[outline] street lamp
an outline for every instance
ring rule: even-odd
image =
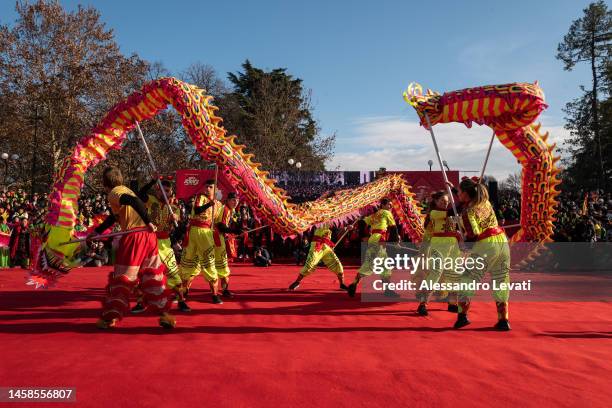
[[[429,171],[432,171],[433,160],[429,159],[431,160],[427,160],[429,161],[427,162],[429,166]]]
[[[0,158],[4,161],[5,168],[4,177],[4,183],[3,181],[5,191],[6,191],[8,187],[7,183],[8,177],[8,167],[9,159],[12,161],[18,161],[20,157],[16,154],[9,155],[8,153],[4,152],[0,154]]]
[[[302,163],[298,161],[296,162],[293,158],[289,158],[288,161],[287,161],[290,166],[295,166],[296,169],[297,167],[298,173],[298,184],[301,184],[301,180],[300,178],[299,171],[302,166]]]
[[[443,166],[445,167],[447,171],[450,171],[450,169],[446,160],[443,161]]]

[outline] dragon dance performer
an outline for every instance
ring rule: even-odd
[[[461,278],[461,282],[480,282],[486,272],[491,272],[493,284],[499,288],[501,283],[509,283],[510,259],[510,251],[507,238],[503,229],[498,226],[496,215],[490,202],[486,186],[479,181],[475,181],[471,179],[463,179],[459,186],[459,198],[463,205],[461,219],[466,235],[466,241],[475,242],[472,251],[471,258],[479,257],[484,260],[484,268],[470,268]],[[497,307],[498,321],[494,327],[499,330],[505,331],[510,330],[508,318],[508,309],[509,289],[494,289],[493,294]],[[459,313],[454,328],[460,328],[470,324],[468,317],[470,306],[470,300],[474,295],[474,291],[459,291]]]
[[[380,202],[380,209],[375,213],[369,216],[365,217],[364,221],[371,228],[371,234],[368,240],[364,263],[359,269],[354,281],[348,287],[348,293],[350,297],[354,297],[356,292],[357,287],[361,279],[366,276],[370,276],[373,272],[373,264],[375,258],[386,258],[387,254],[385,246],[385,242],[399,242],[399,236],[396,224],[393,216],[391,212],[392,205],[390,199],[384,198]],[[385,269],[382,273],[382,278],[383,282],[390,282],[391,270]],[[399,295],[394,290],[386,289],[384,293],[386,297],[398,297]]]
[[[427,271],[424,280],[428,282],[429,289],[439,281],[443,274],[445,283],[454,283],[459,281],[459,276],[452,269],[444,268],[445,261],[450,258],[456,259],[461,256],[458,243],[461,238],[456,222],[452,218],[453,210],[448,208],[450,200],[446,191],[439,191],[431,195],[430,211],[425,220],[425,229],[428,235],[427,239],[428,243],[424,249],[425,256],[431,269]],[[422,290],[417,292],[417,300],[420,302],[416,312],[422,316],[428,315],[427,304],[433,290]],[[451,292],[448,296],[448,311],[457,313],[456,293]]]
[[[215,190],[215,181],[211,179],[206,181],[205,193],[196,195],[191,214],[186,241],[181,259],[180,272],[181,279],[187,287],[187,293],[194,279],[201,273],[210,286],[212,294],[212,301],[215,305],[224,303],[218,293],[218,274],[215,265],[215,260],[213,228],[213,222],[222,208],[222,204],[214,198]]]
[[[156,234],[157,238],[159,255],[167,270],[167,284],[168,288],[176,292],[179,300],[178,305],[179,309],[184,312],[191,311],[182,297],[182,282],[180,276],[179,271],[171,241],[170,236],[174,227],[174,223],[179,217],[179,208],[172,204],[173,198],[172,183],[168,180],[162,180],[161,183],[172,209],[170,212],[164,201],[164,195],[158,186],[154,194],[149,194],[150,189],[157,183],[157,178],[155,178],[138,191],[138,197],[144,202],[151,221],[157,228]],[[131,311],[133,313],[140,313],[146,311],[142,302],[142,296],[140,296],[136,305]]]
[[[225,204],[222,209],[217,215],[215,222],[215,229],[213,233],[214,244],[215,268],[221,282],[222,296],[229,298],[233,297],[233,293],[229,289],[229,282],[230,270],[229,268],[226,238],[226,234],[233,234],[238,235],[242,232],[241,228],[234,226],[232,221],[234,213],[239,201],[236,192],[231,192],[227,195]]]
[[[336,274],[339,284],[340,289],[345,290],[349,290],[344,281],[344,273],[343,266],[334,251],[335,244],[331,241],[332,232],[328,225],[323,225],[315,229],[314,234],[305,263],[294,282],[288,287],[289,291],[293,291],[299,287],[302,280],[316,270],[318,264],[322,261],[329,270]]]
[[[155,234],[156,226],[151,223],[143,203],[130,189],[123,185],[123,177],[119,169],[115,167],[109,167],[104,170],[102,178],[104,188],[108,195],[108,199],[111,209],[111,215],[88,236],[89,238],[101,233],[118,221],[122,231],[127,231],[147,226],[148,230],[130,233],[122,236],[117,249],[114,271],[109,274],[102,314],[96,325],[101,329],[107,329],[115,326],[117,321],[129,310],[129,298],[135,286],[142,292],[145,307],[160,313],[159,325],[168,329],[176,327],[176,320],[167,312],[171,306],[171,292],[166,289],[165,267],[161,261],[158,253],[157,238]]]

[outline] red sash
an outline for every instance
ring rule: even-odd
[[[187,233],[186,231],[185,237],[183,241],[183,248],[187,248],[189,241],[189,232],[191,228],[192,227],[211,228],[211,224],[212,225],[210,221],[192,220],[191,220],[187,228]]]
[[[447,237],[456,238],[457,240],[461,240],[461,235],[457,232],[437,232],[432,234],[432,237]]]
[[[168,232],[164,231],[156,231],[156,235],[157,239],[168,239],[170,238],[170,234]]]
[[[324,237],[314,236],[312,241],[316,243],[315,248],[316,251],[319,251],[323,249],[323,245],[326,245],[331,248],[334,248],[335,244],[329,239]]]
[[[192,220],[191,220],[189,225],[190,227],[192,226],[204,228],[211,228],[212,224],[210,221]]]
[[[381,241],[387,241],[387,230],[378,229],[374,229],[371,231],[372,235],[377,233],[381,235]]]
[[[213,232],[214,243],[216,247],[220,247],[221,245],[221,239],[219,230],[215,228],[215,229]]]
[[[494,236],[498,235],[503,234],[505,233],[503,229],[501,227],[497,226],[498,227],[492,227],[488,228],[480,234],[478,235],[477,240],[478,241]]]

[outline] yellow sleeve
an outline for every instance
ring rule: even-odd
[[[462,217],[463,225],[466,232],[466,239],[471,240],[475,239],[481,232],[479,223],[473,208],[469,208],[463,213]]]
[[[391,212],[387,210],[385,211],[385,215],[388,227],[389,226],[395,226],[396,224],[393,216]]]

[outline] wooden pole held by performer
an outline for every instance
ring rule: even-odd
[[[264,225],[262,226],[245,231],[241,232],[244,233],[249,233],[265,228],[269,227],[269,225]]]
[[[452,207],[454,215],[459,224],[459,216],[453,195],[447,175],[443,165],[443,163],[440,151],[438,147],[429,116],[426,111],[424,114],[430,133],[433,142],[437,157],[442,173],[445,185]],[[458,223],[459,228],[459,232],[463,238],[463,233]]]
[[[480,182],[484,181],[484,176],[488,161],[491,151],[493,143],[495,139],[495,131],[493,131],[493,133],[491,137],[491,140],[489,144],[487,153],[485,159],[482,169],[480,177]]]
[[[157,170],[151,154],[138,121],[136,121],[137,130],[146,153],[152,169],[157,179],[157,183],[160,190],[163,196],[164,201],[169,211],[169,214],[172,216],[175,227],[178,228],[178,223],[174,216],[170,203],[160,179],[157,176]]]
[[[213,194],[213,198],[211,221],[211,225],[213,225],[213,229],[214,229],[215,219],[215,206],[217,190],[218,172],[218,166],[216,162],[214,163],[215,169],[214,177]]]
[[[350,228],[347,228],[344,232],[338,239],[334,245],[335,246],[337,246],[345,237],[348,233],[350,231],[351,231],[354,226],[359,222],[360,218],[359,218],[353,222],[350,226]]]
[[[96,235],[91,237],[83,238],[72,240],[59,244],[61,246],[76,243],[82,242],[90,240],[100,240],[113,237],[125,235],[138,232],[149,231],[148,226],[143,228],[139,228],[123,231],[102,235]]]
[[[449,194],[449,198],[452,206],[455,217],[458,217],[458,213],[448,178],[445,170],[443,165],[443,161],[437,143],[430,120],[429,115],[425,111],[425,117],[432,139],[436,154],[442,173],[447,192]]]

